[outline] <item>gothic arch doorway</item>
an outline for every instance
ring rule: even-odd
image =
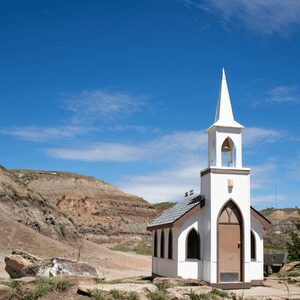
[[[243,275],[243,225],[242,216],[240,211],[236,204],[231,200],[225,204],[220,213],[218,219],[218,235],[217,239],[218,265],[218,282],[238,282],[242,281]]]

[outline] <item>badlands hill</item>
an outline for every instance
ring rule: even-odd
[[[101,180],[98,180],[92,177],[84,176],[72,173],[48,171],[20,170],[12,170],[11,172],[25,187],[38,194],[63,215],[74,225],[78,233],[82,235],[89,240],[98,243],[121,241],[133,239],[140,239],[150,234],[146,230],[147,225],[157,214],[156,209],[142,198],[127,194]]]
[[[99,244],[106,242],[120,244],[131,241],[149,243],[150,234],[146,231],[146,226],[157,214],[157,210],[146,201],[138,197],[126,194],[110,185],[94,178],[71,173],[46,171],[18,170],[10,170],[0,167],[0,278],[4,273],[3,257],[14,249],[21,249],[43,257],[52,257],[56,256],[87,261],[97,267],[99,273],[108,277],[128,276],[128,270],[130,265],[130,272],[149,275],[150,269],[150,258],[140,257],[127,253],[116,253]]]

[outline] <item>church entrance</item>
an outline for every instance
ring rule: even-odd
[[[242,264],[243,242],[243,238],[242,234],[243,230],[242,217],[240,212],[238,208],[233,201],[229,201],[223,208],[219,216],[218,221],[218,282],[237,282],[242,281]]]

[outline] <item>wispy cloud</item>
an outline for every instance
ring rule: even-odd
[[[143,143],[130,144],[114,143],[102,143],[91,145],[87,147],[79,149],[71,149],[57,148],[48,150],[50,155],[58,158],[88,161],[104,161],[125,162],[134,161],[153,162],[161,164],[161,169],[157,171],[149,173],[143,176],[128,176],[119,182],[119,187],[128,193],[138,195],[152,202],[167,201],[177,201],[181,199],[185,191],[190,189],[199,190],[199,172],[207,166],[207,135],[202,131],[181,131],[167,134]],[[271,143],[280,137],[280,133],[274,130],[261,128],[249,128],[245,133],[245,145],[247,146],[262,140],[266,143]],[[260,188],[269,182],[271,176],[277,167],[276,163],[270,162],[253,168],[253,188]]]
[[[73,120],[77,122],[89,122],[110,120],[117,116],[129,114],[139,111],[145,103],[146,96],[134,96],[126,93],[114,92],[108,92],[101,90],[86,90],[77,94],[63,95],[64,98],[65,108],[70,111],[73,115]]]
[[[251,188],[255,189],[259,189],[269,187],[272,185],[272,187],[275,186],[274,180],[273,176],[278,168],[278,166],[276,162],[267,162],[267,163],[259,165],[255,165],[251,167]]]
[[[269,0],[265,1],[257,0],[238,0],[240,1],[232,0],[211,0],[207,1],[199,0],[182,0],[186,6],[192,7],[196,7],[202,10],[218,16],[221,21],[227,26],[239,26],[241,25],[248,29],[267,35],[277,33],[286,35],[295,30],[300,25],[300,1],[296,0]]]
[[[111,121],[141,110],[144,104],[145,96],[134,96],[124,93],[113,92],[111,93],[100,90],[86,90],[77,94],[67,95],[62,95],[64,103],[63,108],[71,113],[70,117],[65,117],[63,121],[65,125],[61,126],[54,125],[49,127],[29,126],[15,126],[0,129],[0,134],[10,135],[20,139],[37,142],[51,141],[51,140],[76,137],[88,133],[98,131],[133,131],[141,133],[149,132],[154,133],[159,132],[154,128],[148,128],[144,126],[123,124]]]
[[[64,159],[91,161],[115,161],[120,162],[144,160],[153,161],[174,161],[181,158],[185,155],[189,156],[198,154],[202,151],[206,151],[206,138],[203,132],[192,131],[190,132],[177,132],[156,138],[147,142],[133,144],[115,143],[97,143],[81,148],[72,149],[66,148],[57,148],[49,149],[48,153],[52,156]]]
[[[300,100],[300,91],[299,86],[295,85],[288,85],[286,86],[282,85],[271,89],[267,92],[267,96],[266,99],[268,102],[277,103],[295,102],[299,102]]]
[[[50,127],[25,126],[24,126],[4,128],[0,130],[1,134],[9,135],[25,140],[38,142],[42,142],[56,139],[67,138],[77,137],[78,136],[94,130],[93,128],[83,127],[70,126]]]
[[[180,131],[160,136],[147,142],[130,144],[120,143],[96,143],[79,148],[77,146],[75,149],[67,148],[53,148],[48,150],[48,153],[52,156],[65,159],[89,161],[136,161],[140,160],[157,161],[173,161],[175,162],[181,159],[185,160],[189,157],[192,157],[196,159],[202,155],[207,153],[207,137],[204,131]],[[266,143],[275,141],[281,136],[281,132],[275,130],[269,129],[252,127],[245,130],[244,137],[244,145],[250,145],[262,140]]]
[[[202,164],[198,161],[190,162],[179,166],[144,176],[134,176],[125,178],[119,185],[121,189],[130,194],[134,194],[143,197],[153,203],[165,201],[178,201],[182,199],[185,191],[192,189],[199,192],[199,180],[200,182],[199,171],[206,165]]]
[[[264,141],[264,143],[268,142],[272,142],[279,139],[280,138],[284,135],[284,132],[272,129],[256,127],[250,127],[244,129],[243,143],[248,146],[254,145],[257,146],[257,142]]]

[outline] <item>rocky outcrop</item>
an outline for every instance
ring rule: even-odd
[[[91,241],[98,243],[111,243],[115,242],[122,243],[129,240],[145,239],[146,236],[150,240],[150,234],[146,229],[147,224],[152,221],[157,214],[157,209],[142,198],[132,195],[127,194],[115,187],[101,180],[91,177],[67,172],[49,171],[21,170],[11,170],[10,172],[16,176],[20,182],[28,188],[43,197],[61,213],[65,215],[75,226],[78,232]],[[44,221],[47,226],[53,227],[57,226],[57,221],[52,214],[45,210]],[[42,224],[30,224],[34,228]],[[64,233],[64,226],[60,226],[63,235]]]
[[[16,278],[25,277],[26,275],[26,268],[31,265],[38,260],[34,260],[32,256],[25,252],[21,253],[23,252],[17,250],[12,252],[12,255],[6,256],[4,260],[5,260],[5,268],[6,272],[10,275],[11,278]]]
[[[16,253],[5,257],[5,268],[7,272],[11,278],[18,278],[31,276],[48,277],[54,277],[62,275],[79,276],[90,276],[97,277],[97,272],[95,268],[87,263],[74,261],[60,258],[56,258],[44,259],[33,256],[26,252],[19,251],[12,251]]]

